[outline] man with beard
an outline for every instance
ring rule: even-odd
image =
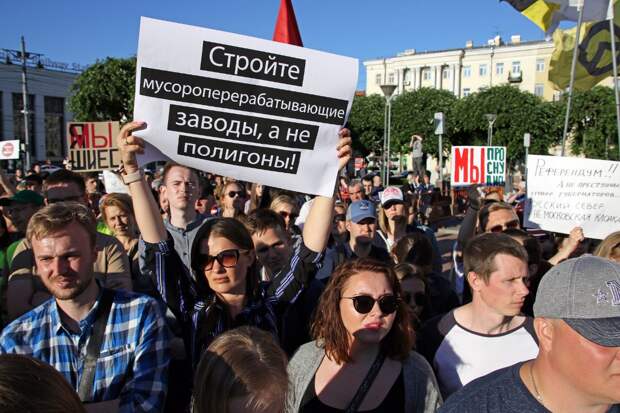
[[[13,322],[4,329],[0,338],[0,353],[22,354],[36,358],[51,365],[59,371],[78,393],[83,402],[88,402],[87,411],[162,411],[167,385],[167,367],[169,362],[167,330],[159,304],[153,298],[124,291],[103,288],[94,277],[93,264],[96,258],[96,224],[93,216],[86,206],[73,202],[52,204],[32,216],[27,232],[27,239],[32,246],[38,275],[53,298]]]

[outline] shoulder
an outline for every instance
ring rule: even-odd
[[[316,340],[307,343],[299,347],[291,359],[289,365],[289,369],[298,367],[302,367],[307,366],[319,357],[323,357],[325,353],[324,349]]]
[[[412,372],[419,378],[423,377],[427,379],[434,377],[433,371],[430,365],[423,356],[415,351],[411,351],[408,356],[403,362],[403,368],[405,372]]]
[[[162,316],[161,311],[161,306],[159,302],[153,298],[145,294],[118,289],[108,290],[114,292],[113,303],[117,310],[126,312],[138,318],[144,318],[154,314],[157,317]]]
[[[15,319],[3,329],[0,338],[0,346],[5,348],[6,345],[12,343],[16,345],[20,343],[27,343],[36,338],[39,334],[51,321],[51,313],[54,300],[50,299],[37,307]]]

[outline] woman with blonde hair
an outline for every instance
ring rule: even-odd
[[[241,411],[249,413],[269,412],[278,413],[283,412],[288,388],[287,358],[271,334],[253,327],[243,326],[226,332],[216,338],[210,345],[200,361],[195,375],[192,413],[227,412],[236,412]]]
[[[608,235],[599,245],[596,249],[594,255],[616,261],[616,262],[620,262],[620,231],[618,231]]]

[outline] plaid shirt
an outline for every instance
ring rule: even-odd
[[[162,411],[167,387],[167,370],[169,361],[168,334],[160,304],[146,296],[115,289],[113,301],[96,367],[92,402],[98,402],[119,399],[119,412],[145,412]],[[73,333],[62,324],[55,298],[50,300],[15,320],[4,329],[0,338],[0,353],[11,353],[28,355],[48,363],[61,372],[76,391],[81,377],[88,342],[101,295],[88,314],[79,324],[79,332]]]

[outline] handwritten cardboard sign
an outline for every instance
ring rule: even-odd
[[[525,226],[567,234],[576,226],[583,227],[585,237],[603,239],[612,232],[620,230],[620,162],[566,157],[531,155],[527,159],[528,170],[527,189],[529,198],[525,210]]]
[[[475,184],[494,185],[500,185],[505,182],[506,166],[506,148],[497,146],[453,146],[451,157],[451,186],[463,186]]]
[[[120,164],[120,156],[116,144],[116,137],[119,131],[119,123],[115,121],[109,121],[105,122],[69,122],[67,125],[68,155],[72,165],[72,170],[76,172],[99,171],[118,168]]]
[[[168,158],[191,167],[243,180],[297,191],[331,196],[337,172],[337,133],[346,121],[357,81],[358,61],[354,59],[285,44],[202,28],[151,19],[143,17],[141,21],[137,68],[134,119],[147,122],[147,128],[137,133]]]

